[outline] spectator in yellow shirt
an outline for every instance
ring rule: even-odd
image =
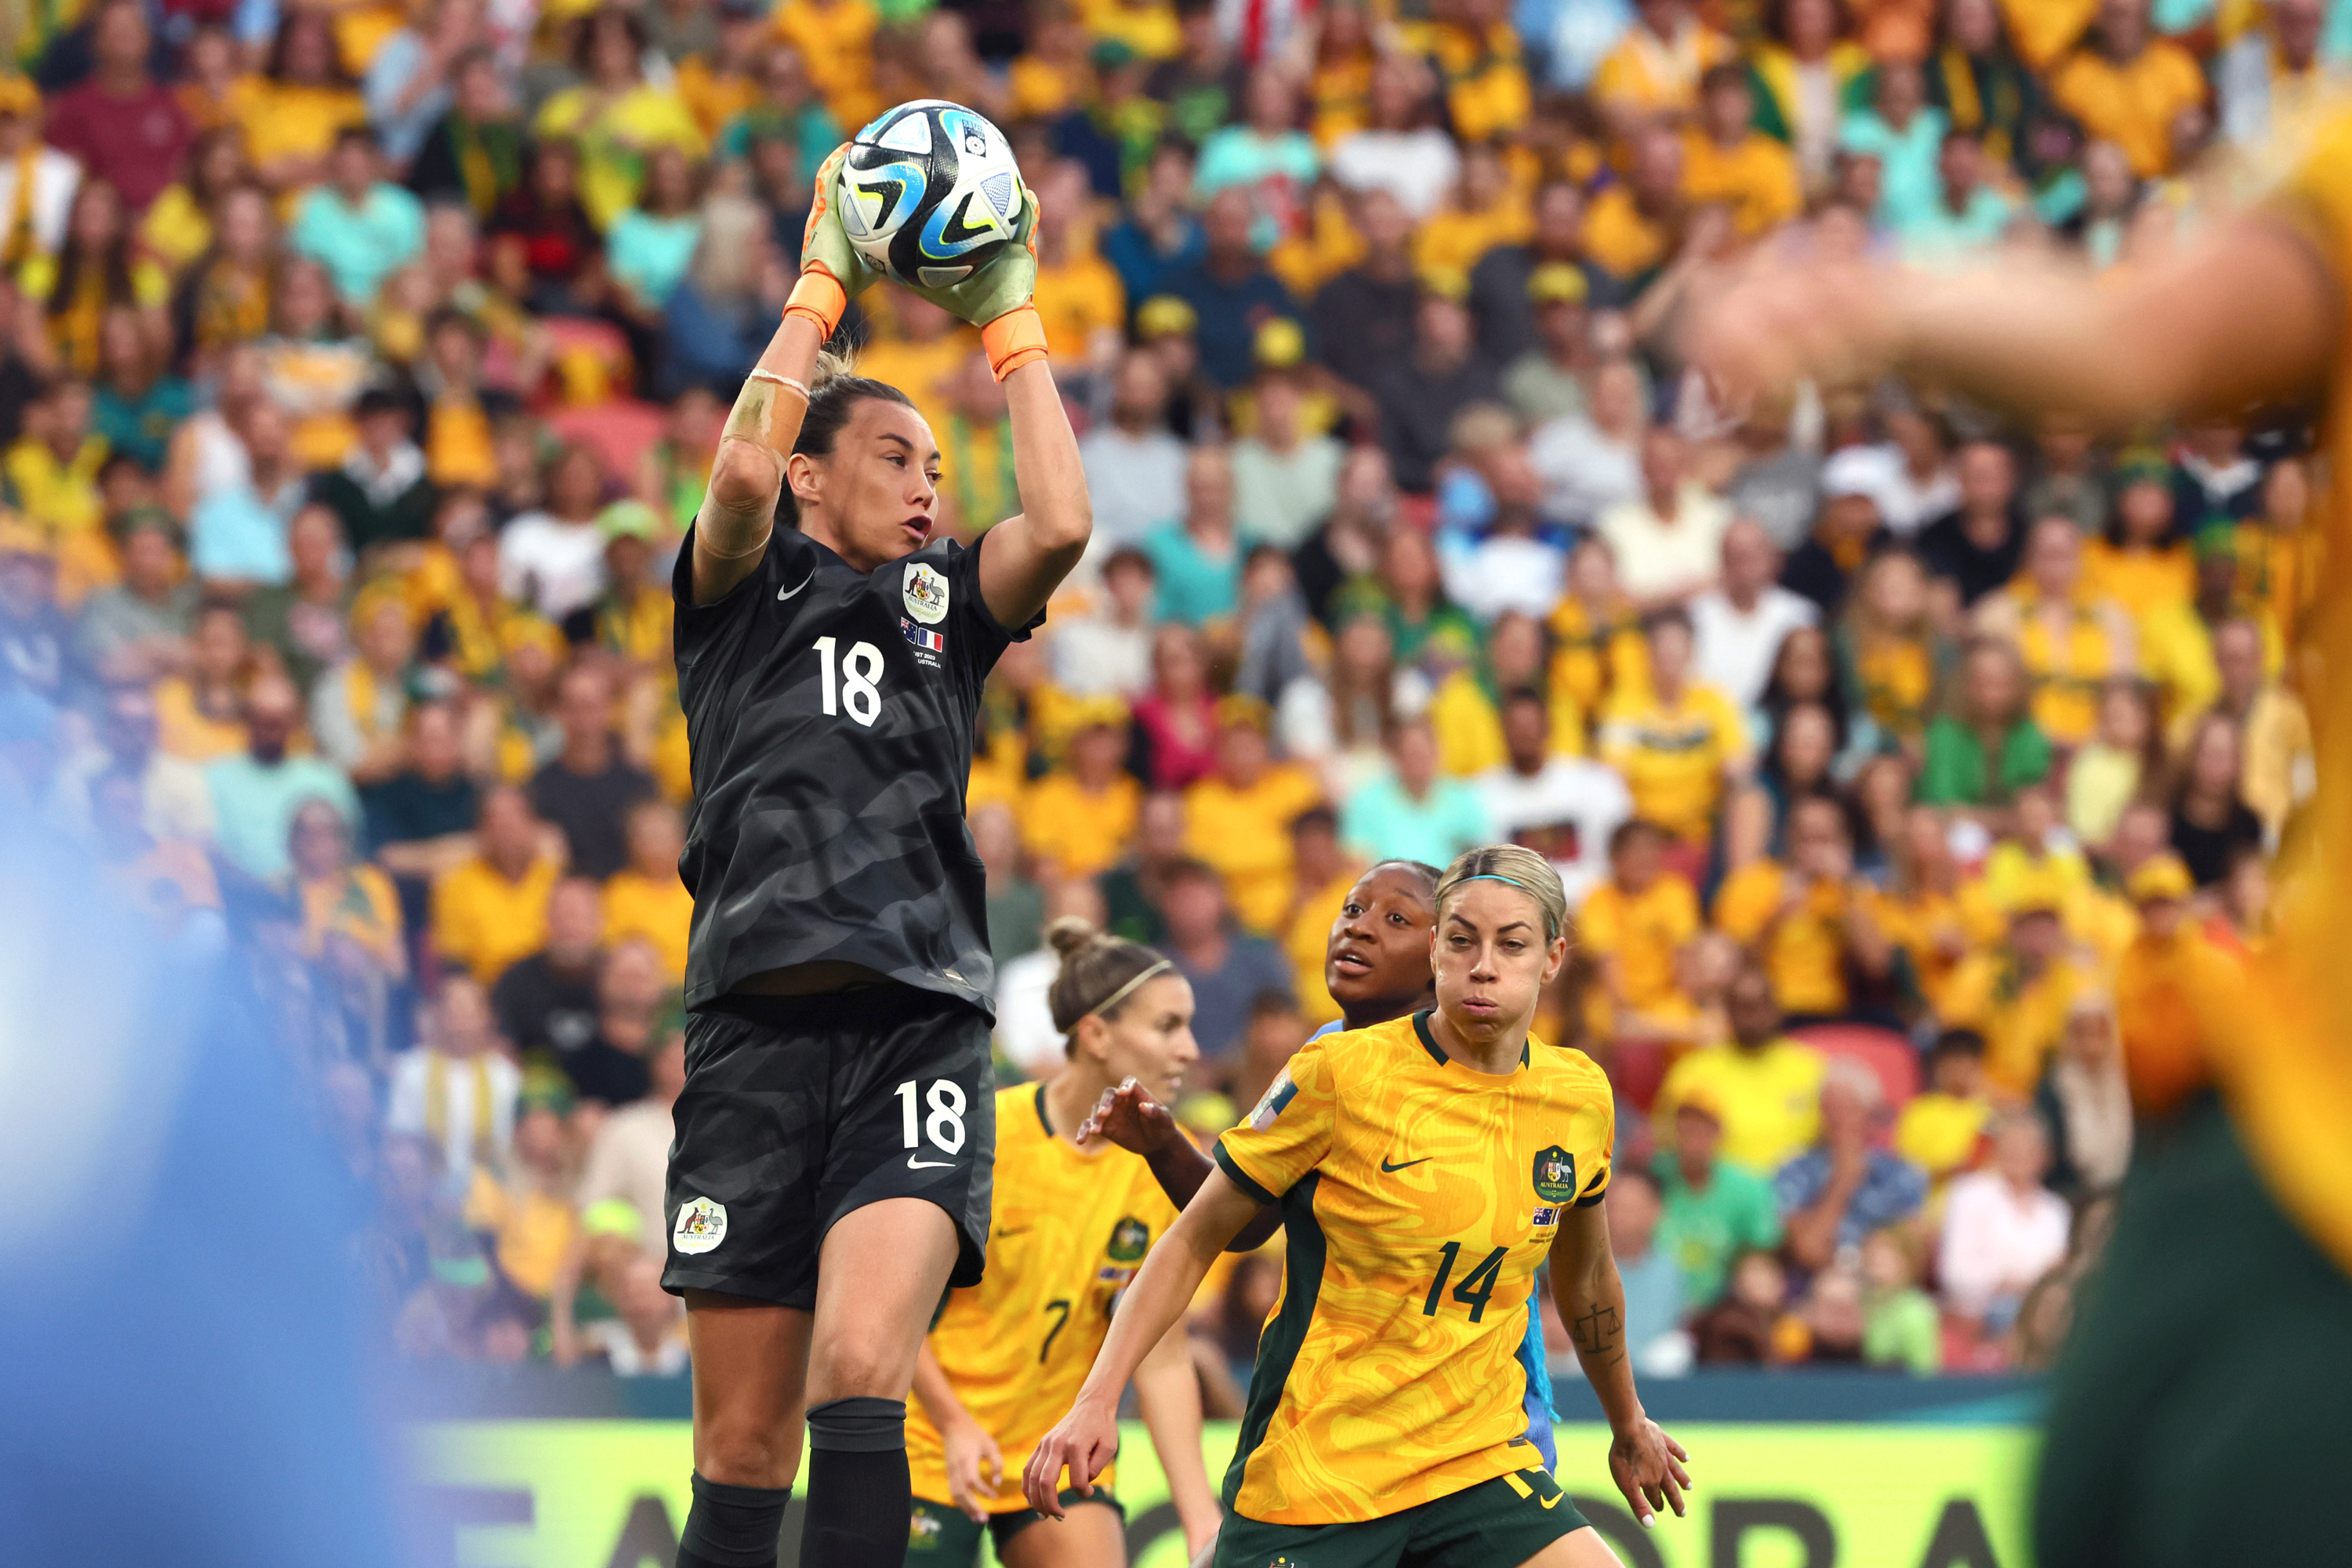
[[[1953,1174],[1977,1165],[1984,1151],[1984,1131],[1993,1109],[1985,1092],[1984,1059],[1987,1047],[1983,1037],[1970,1028],[1948,1029],[1938,1037],[1928,1056],[1929,1088],[1906,1104],[1898,1114],[1893,1139],[1895,1151],[1927,1172],[1934,1191]]]
[[[1649,616],[1645,627],[1650,681],[1646,692],[1622,695],[1605,713],[1600,733],[1600,757],[1624,775],[1637,815],[1664,828],[1685,845],[1703,847],[1711,842],[1715,817],[1729,785],[1746,778],[1752,760],[1746,726],[1733,700],[1720,690],[1692,679],[1693,630],[1687,612],[1670,607]]]
[[[2148,0],[2101,0],[2091,42],[2056,67],[2050,79],[2051,98],[2081,123],[2089,138],[2115,142],[2126,153],[2136,174],[2145,178],[2167,174],[2174,170],[2174,124],[2183,110],[2202,106],[2208,99],[2207,80],[2194,55],[2170,39],[2151,35]]]
[[[1086,185],[1076,163],[1064,163],[1040,174],[1040,214],[1036,226],[1037,296],[1043,326],[1056,356],[1057,376],[1107,374],[1123,350],[1128,301],[1118,272],[1100,255],[1089,213]]]
[[[1757,1174],[1768,1177],[1811,1143],[1819,1131],[1821,1089],[1828,1064],[1820,1051],[1785,1037],[1770,978],[1761,966],[1751,962],[1735,977],[1726,996],[1732,1039],[1686,1054],[1669,1070],[1657,1096],[1654,1115],[1659,1139],[1671,1139],[1675,1112],[1687,1095],[1712,1099],[1723,1126],[1722,1157]]]
[[[1406,47],[1432,60],[1444,84],[1446,110],[1455,136],[1466,144],[1512,138],[1526,128],[1532,105],[1532,90],[1524,62],[1520,37],[1502,0],[1465,0],[1462,4],[1431,8],[1445,20],[1405,27]]]
[[[261,182],[280,194],[295,191],[321,180],[339,132],[368,123],[367,105],[338,59],[331,14],[324,8],[286,7],[263,74],[237,106],[247,154]]]
[[[978,345],[977,334],[931,301],[896,288],[878,288],[868,292],[862,306],[875,320],[874,336],[857,361],[858,374],[902,389],[936,435],[946,430],[952,412],[945,395],[946,385],[964,366]]]
[[[2090,542],[2084,550],[2083,583],[2091,596],[2117,603],[2143,629],[2156,615],[2187,610],[2195,594],[2196,572],[2188,545],[2176,538],[2174,498],[2170,468],[2151,453],[2118,465],[2116,497],[2106,536]]]
[[[345,982],[373,993],[380,1009],[383,989],[406,977],[407,963],[399,900],[389,878],[377,867],[353,859],[352,826],[334,804],[315,797],[296,809],[289,837],[290,858],[303,915],[302,946],[305,956],[326,959]]]
[[[869,0],[789,0],[772,12],[775,33],[800,50],[809,77],[836,119],[845,126],[860,126],[886,107],[873,90],[874,39],[880,17]]]
[[[1692,1008],[1677,984],[1677,959],[1683,948],[1697,934],[1700,925],[1696,897],[1688,880],[1664,867],[1662,852],[1669,838],[1663,829],[1638,818],[1622,824],[1610,836],[1610,878],[1589,895],[1576,916],[1583,947],[1600,962],[1602,981],[1614,1014],[1616,1036],[1680,1037]]]
[[[2204,716],[2217,713],[2230,720],[2239,731],[2243,758],[2238,793],[2273,837],[2283,829],[2290,811],[2312,792],[2314,767],[2312,726],[2303,699],[2265,674],[2263,638],[2253,621],[2239,617],[2224,620],[2211,631],[2211,646],[2221,687],[2210,707],[2183,715],[2173,730],[2171,743],[2175,754],[2185,756]]]
[[[2081,530],[2064,516],[2045,516],[2032,526],[2020,574],[2008,588],[1979,604],[1978,629],[1987,637],[2014,645],[2032,684],[2031,718],[2053,745],[2069,749],[2089,739],[2095,729],[2099,694],[2108,679],[2137,673],[2137,649],[2131,620],[2119,605],[2096,595],[2084,579]]]
[[[1697,108],[1702,79],[1709,68],[1734,61],[1737,52],[1731,41],[1702,21],[1688,0],[1641,0],[1635,22],[1601,61],[1591,81],[1591,96],[1622,135],[1629,127],[1655,116],[1685,116]]]
[[[1892,947],[1875,914],[1875,894],[1853,876],[1852,842],[1843,806],[1832,796],[1813,795],[1797,800],[1788,811],[1786,863],[1767,858],[1750,863],[1727,879],[1717,898],[1715,915],[1721,928],[1757,955],[1772,979],[1776,1000],[1784,1012],[1813,1019],[1839,1017],[1853,1010],[1849,976],[1882,980],[1891,970]]]
[[[1237,695],[1218,703],[1214,772],[1185,792],[1188,852],[1220,873],[1235,919],[1249,931],[1259,934],[1279,931],[1293,894],[1294,866],[1291,825],[1301,813],[1323,801],[1323,789],[1312,773],[1296,764],[1271,761],[1268,733],[1271,715],[1263,701]]]
[[[91,432],[92,395],[88,384],[68,378],[57,383],[26,406],[22,433],[0,458],[0,468],[25,518],[54,539],[96,530],[106,513],[97,478],[111,449],[106,438]]]
[[[637,202],[648,154],[656,147],[673,147],[698,162],[707,153],[708,141],[684,100],[673,88],[657,87],[646,79],[641,62],[646,43],[643,25],[633,12],[613,5],[592,16],[580,33],[573,63],[587,80],[554,95],[540,109],[532,131],[542,142],[566,138],[580,149],[579,198],[593,222],[603,231]]]
[[[477,1163],[464,1204],[466,1226],[491,1237],[501,1275],[517,1289],[539,1302],[549,1300],[564,1260],[576,1245],[580,1222],[572,1199],[571,1139],[563,1118],[574,1106],[567,1085],[527,1089],[516,1110],[509,1157],[503,1171]]]
[[[1525,194],[1514,188],[1499,154],[1491,147],[1478,144],[1464,151],[1460,178],[1449,202],[1428,218],[1415,237],[1412,248],[1415,267],[1424,277],[1457,273],[1466,278],[1489,251],[1499,246],[1524,244],[1534,233],[1533,207]]]
[[[1684,143],[1678,132],[1655,125],[1634,137],[1627,176],[1601,191],[1588,207],[1580,236],[1587,257],[1612,283],[1602,302],[1615,307],[1633,296],[1648,275],[1669,261],[1684,220]]]
[[[2211,997],[2227,994],[2236,961],[2215,946],[2187,915],[2194,886],[2188,867],[2168,852],[2153,858],[2131,875],[2126,888],[2140,914],[2143,928],[2116,964],[2115,1021],[2123,1043],[2125,1067],[2134,1105],[2142,1114],[2159,1115],[2177,1108],[2210,1078],[2198,1018],[2210,1016]]]
[[[1803,195],[1797,161],[1786,144],[1752,128],[1754,100],[1746,67],[1729,62],[1711,67],[1702,79],[1698,124],[1685,136],[1683,192],[1694,205],[1722,205],[1728,209],[1735,235],[1750,240],[1795,217],[1802,208]]]
[[[2090,985],[2090,977],[2070,954],[2063,918],[2066,891],[2054,877],[2027,878],[2010,892],[2006,940],[1990,951],[1979,952],[1962,963],[1947,990],[1942,1020],[1949,1026],[1974,1028],[1986,1038],[1988,1086],[1997,1097],[2019,1102],[2032,1096],[2061,1037],[2074,999]]]
[[[605,881],[604,940],[609,947],[635,936],[652,944],[673,984],[684,984],[693,900],[679,877],[678,863],[684,846],[684,826],[678,808],[664,800],[648,800],[631,807],[624,822],[628,865]]]
[[[487,987],[514,962],[538,950],[544,943],[547,900],[562,869],[526,795],[516,785],[500,785],[484,796],[476,837],[476,854],[435,879],[431,896],[431,932],[436,952],[443,961],[466,966]]]
[[[2100,11],[2100,0],[2000,0],[2010,39],[2023,63],[2038,76],[2044,72],[2084,36]]]
[[[1649,690],[1647,647],[1638,607],[1619,585],[1613,549],[1597,534],[1588,537],[1570,558],[1567,588],[1547,622],[1553,647],[1549,685],[1558,697],[1588,715],[1604,712],[1612,703]]]
[[[245,751],[249,739],[244,715],[246,691],[253,672],[252,647],[237,605],[212,601],[199,605],[184,669],[158,679],[152,689],[160,751],[198,764]]]
[[[1046,880],[1098,875],[1118,862],[1135,835],[1142,792],[1139,782],[1124,769],[1129,740],[1129,717],[1125,703],[1114,696],[1087,700],[1068,746],[1066,765],[1038,780],[1025,792],[1019,807],[1023,841]]]
[[[1949,846],[1949,829],[1944,815],[1932,805],[1915,805],[1905,815],[1902,839],[1892,847],[1893,875],[1877,901],[1877,919],[1901,964],[1898,973],[1906,1004],[1938,1011],[1952,973],[1969,951],[1969,937],[1962,921],[1960,872]]]

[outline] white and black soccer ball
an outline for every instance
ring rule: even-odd
[[[853,246],[868,263],[899,283],[938,288],[960,282],[1013,241],[1021,199],[1019,174],[1010,145],[1000,131],[981,114],[950,101],[914,100],[889,110],[859,131],[838,171],[836,194],[841,224]]]

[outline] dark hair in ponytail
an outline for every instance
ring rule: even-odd
[[[838,437],[859,403],[873,399],[914,407],[907,394],[885,383],[855,374],[850,358],[826,350],[819,354],[811,377],[809,400],[793,452],[819,458],[832,454]],[[778,519],[797,528],[799,521],[797,502],[788,482],[780,489]]]
[[[1053,1026],[1067,1037],[1085,1016],[1103,1011],[1106,1002],[1117,1001],[1103,1016],[1114,1017],[1130,997],[1137,982],[1154,971],[1173,972],[1169,961],[1153,948],[1101,931],[1081,917],[1064,917],[1054,921],[1045,933],[1046,942],[1061,958],[1061,968],[1047,994]]]

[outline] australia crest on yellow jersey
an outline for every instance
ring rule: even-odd
[[[1150,1247],[1152,1237],[1150,1226],[1139,1217],[1129,1215],[1121,1217],[1114,1226],[1106,1247],[1106,1261],[1097,1270],[1097,1278],[1100,1281],[1122,1287],[1133,1278]]]

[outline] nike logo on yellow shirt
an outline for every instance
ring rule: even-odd
[[[1392,1163],[1384,1158],[1380,1166],[1383,1173],[1391,1173],[1419,1163],[1425,1163],[1433,1157],[1422,1157],[1414,1160]]]

